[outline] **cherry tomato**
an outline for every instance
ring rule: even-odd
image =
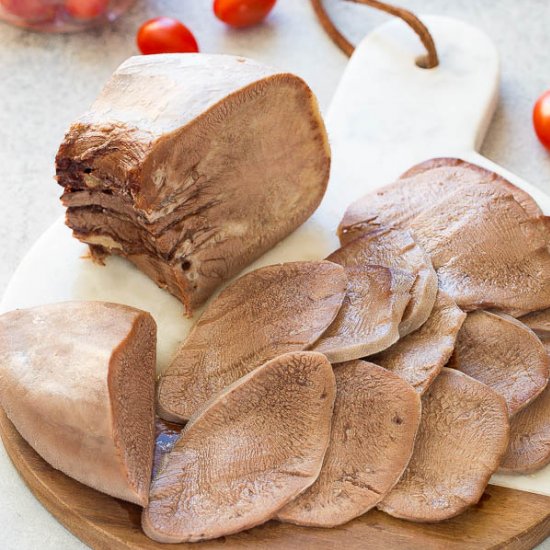
[[[193,53],[199,51],[197,42],[190,30],[178,20],[166,17],[159,17],[145,22],[138,31],[137,36],[137,44],[140,50],[144,54],[173,53]]]
[[[550,149],[550,89],[540,96],[535,105],[533,111],[533,122],[536,133],[540,141],[546,148]]]
[[[0,0],[0,5],[8,12],[14,15],[29,21],[45,21],[54,18],[56,9],[51,1],[39,0]]]
[[[275,5],[276,0],[214,0],[214,13],[219,19],[229,25],[236,27],[244,27],[257,24],[266,17]]]
[[[65,7],[67,11],[73,18],[78,19],[85,20],[97,18],[105,13],[109,5],[109,0],[65,0]]]

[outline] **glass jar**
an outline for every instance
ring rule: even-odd
[[[136,0],[0,0],[0,20],[22,27],[33,30],[47,32],[73,32],[113,21],[130,7]]]

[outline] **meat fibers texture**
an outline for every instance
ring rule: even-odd
[[[342,241],[343,246],[330,256],[331,261],[338,263],[346,267],[374,264],[406,271],[415,276],[415,281],[411,290],[411,297],[399,326],[399,335],[404,336],[420,327],[428,318],[434,305],[437,293],[437,277],[430,259],[407,231],[384,227],[371,232],[356,239],[348,240],[345,235]]]
[[[209,305],[160,379],[158,392],[159,414],[167,420],[178,421],[186,420],[211,397],[249,372],[283,353],[308,349],[334,320],[342,304],[346,290],[347,280],[343,266],[326,261],[292,262],[265,267],[244,275],[223,290]]]
[[[378,230],[380,226],[391,226],[409,229],[418,243],[429,255],[438,274],[439,286],[455,300],[458,306],[465,310],[496,308],[514,316],[518,316],[550,306],[550,261],[548,224],[537,205],[530,196],[499,176],[463,162],[446,159],[435,163],[434,167],[414,169],[394,184],[371,194],[350,206],[339,227],[341,238],[345,240]]]
[[[147,504],[153,457],[154,435],[154,398],[156,343],[156,324],[148,313],[124,305],[99,302],[66,302],[10,312],[0,316],[0,403],[9,418],[23,437],[50,465],[82,483],[102,492],[143,506]]]
[[[93,257],[101,262],[108,253],[126,257],[159,285],[181,300],[190,314],[220,286],[298,227],[313,213],[325,193],[330,167],[330,153],[325,128],[313,93],[302,79],[241,57],[199,54],[169,54],[131,57],[117,69],[88,112],[71,125],[59,149],[56,161],[57,180],[64,189],[62,200],[67,209],[66,221],[77,239],[89,244]]]
[[[466,316],[463,312],[446,293],[439,290],[435,305],[430,316],[421,328],[403,338],[386,350],[368,359],[400,376],[415,388],[418,393],[423,394],[450,359],[454,349],[457,336]]]
[[[306,526],[331,527],[343,524],[365,513],[383,499],[400,478],[411,457],[421,416],[421,404],[419,396],[412,387],[396,375],[376,365],[362,361],[353,361],[337,365],[334,370],[337,387],[330,442],[319,477],[312,486],[276,514],[278,520]]]
[[[392,516],[416,522],[435,522],[454,517],[479,501],[492,474],[496,471],[508,445],[509,437],[509,425],[506,404],[501,396],[485,385],[456,370],[444,368],[422,398],[422,418],[412,458],[400,481],[377,507]]]
[[[149,504],[142,515],[142,526],[148,536],[159,542],[192,542],[220,537],[254,527],[272,518],[282,507],[309,487],[318,477],[329,442],[332,414],[336,389],[332,367],[324,355],[314,352],[294,352],[280,356],[248,374],[214,398],[190,420],[171,452],[165,455],[162,466],[152,482]]]
[[[479,310],[468,315],[458,335],[457,342],[451,365],[492,388],[505,398],[510,416],[514,415],[541,394],[548,382],[550,361],[542,343],[532,330],[522,323],[509,316]]]
[[[348,281],[345,298],[336,318],[312,348],[322,353],[333,363],[355,360],[386,349],[399,339],[399,328],[405,309],[411,298],[410,292],[416,278],[408,272],[372,265],[350,266],[345,269]],[[329,255],[328,260],[334,259]]]

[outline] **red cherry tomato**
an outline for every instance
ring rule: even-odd
[[[144,54],[175,53],[193,53],[199,51],[197,42],[190,30],[178,20],[166,17],[159,17],[145,22],[138,31],[137,36],[137,44],[140,50]]]
[[[244,27],[257,24],[266,17],[275,5],[276,0],[214,0],[214,13],[219,19],[229,25],[236,27]]]
[[[533,122],[535,130],[539,140],[546,148],[550,149],[550,89],[543,94],[539,98],[535,104],[533,111]]]
[[[19,17],[28,21],[45,21],[54,18],[56,9],[51,1],[39,0],[0,0],[0,5],[9,13]]]
[[[65,0],[65,7],[67,11],[73,18],[85,20],[97,18],[105,13],[109,5],[109,0]]]

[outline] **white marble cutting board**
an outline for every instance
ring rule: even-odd
[[[333,169],[328,192],[320,208],[306,224],[251,266],[249,270],[268,264],[285,261],[322,258],[339,246],[334,232],[347,205],[367,192],[389,182],[413,164],[437,156],[457,156],[499,172],[520,187],[531,193],[546,213],[550,215],[550,197],[476,153],[494,111],[498,85],[498,56],[491,41],[478,30],[456,20],[440,17],[423,17],[436,41],[441,62],[437,69],[427,70],[416,67],[415,59],[424,52],[417,38],[401,21],[391,21],[370,34],[358,47],[347,68],[328,113],[327,124],[333,152]],[[106,267],[100,267],[83,258],[87,248],[71,238],[70,232],[59,219],[38,241],[21,263],[9,284],[0,307],[1,311],[64,300],[105,300],[124,303],[150,311],[159,325],[159,372],[164,369],[176,347],[192,326],[194,319],[185,319],[179,302],[122,259],[109,258]],[[492,483],[550,495],[550,467],[532,476],[495,476]]]

